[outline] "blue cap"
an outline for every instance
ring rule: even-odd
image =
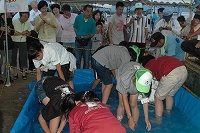
[[[194,0],[194,4],[195,3],[193,7],[193,9],[198,7],[199,4],[200,6],[200,1],[198,0]]]
[[[168,9],[164,9],[163,13],[163,17],[164,19],[171,18],[173,14],[173,12],[172,12]]]

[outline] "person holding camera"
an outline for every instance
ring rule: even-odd
[[[137,47],[141,48],[141,49],[140,53],[141,51],[140,57],[143,56],[143,55],[145,51],[145,46],[148,45],[149,45],[148,34],[148,26],[149,26],[148,22],[148,18],[142,14],[143,12],[143,7],[142,3],[136,3],[135,6],[135,10],[136,14],[131,17],[133,18],[131,18],[129,23],[126,26],[126,28],[130,27],[130,35],[129,42],[133,42]]]
[[[173,14],[174,13],[167,9],[164,9],[163,14],[163,19],[162,19],[155,25],[155,29],[154,29],[153,33],[157,32],[161,32],[161,33],[166,36],[173,35],[171,36],[176,36],[180,35],[181,27],[177,20],[176,20],[172,18]]]

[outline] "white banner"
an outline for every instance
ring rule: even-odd
[[[7,0],[7,5],[6,3],[7,6],[6,11],[9,12],[25,12],[29,11],[28,8],[28,0]],[[4,6],[5,0],[0,0],[0,13],[4,13],[5,12],[4,8],[5,10]]]

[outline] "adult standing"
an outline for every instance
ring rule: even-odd
[[[50,6],[51,10],[55,16],[56,20],[56,21],[58,25],[55,31],[56,33],[56,42],[58,42],[62,44],[61,42],[62,28],[60,21],[60,16],[61,18],[62,14],[60,14],[60,5],[58,4],[53,4],[52,6],[51,4],[51,8]]]
[[[162,116],[164,108],[163,104],[163,100],[166,99],[166,108],[165,112],[168,113],[170,113],[172,109],[173,105],[173,97],[178,90],[183,84],[187,78],[188,73],[186,68],[182,62],[175,58],[170,56],[165,56],[154,59],[153,59],[147,62],[147,63],[145,66],[145,68],[149,69],[153,74],[154,77],[159,81],[160,81],[156,90],[155,95],[155,109],[156,117],[155,122],[160,123],[162,122]]]
[[[74,48],[75,46],[75,40],[76,34],[73,27],[77,14],[73,13],[71,13],[71,9],[70,5],[66,4],[62,6],[61,11],[62,9],[63,14],[60,18],[60,22],[62,29],[61,42],[62,42],[64,47],[68,47],[67,49],[71,48],[69,47]]]
[[[5,14],[3,13],[1,13],[0,22],[0,53],[1,57],[0,62],[0,69],[2,65],[3,65],[3,58],[5,54],[6,56],[5,47],[6,36],[5,31]],[[7,18],[8,34],[8,59],[10,63],[12,58],[12,55],[13,43],[12,39],[10,35],[13,35],[14,34],[14,30],[10,30],[9,28],[14,29],[14,27],[12,23],[12,19],[10,18],[11,14],[12,13],[7,13]],[[4,83],[2,73],[2,69],[1,69],[0,70],[0,84],[3,84]],[[3,72],[4,74],[5,76],[5,72]]]
[[[38,7],[38,2],[36,0],[32,0],[30,4],[31,4],[31,6],[32,10],[28,13],[30,13],[29,20],[31,24],[31,29],[34,30],[35,22],[34,21],[35,17],[39,15],[41,12],[39,11],[37,5]]]
[[[127,27],[131,26],[130,27],[131,32],[130,35],[131,35],[129,41],[134,43],[137,47],[141,48],[140,52],[141,52],[140,56],[143,56],[145,50],[145,46],[148,45],[149,45],[148,36],[148,18],[142,14],[143,12],[143,7],[142,3],[136,3],[135,6],[135,10],[136,14],[132,16],[132,17],[130,21],[126,26]]]
[[[27,21],[29,17],[29,12],[20,12],[20,18],[13,21],[14,29],[15,29],[14,36],[12,36],[13,41],[14,43],[14,47],[12,51],[12,63],[14,76],[14,80],[18,79],[17,66],[17,52],[19,48],[19,58],[20,66],[22,69],[22,77],[25,81],[27,79],[26,72],[25,72],[27,68],[27,49],[26,36],[31,34],[31,30],[30,23]]]
[[[121,13],[123,13],[124,5],[124,3],[122,2],[117,2],[116,5],[116,13],[111,17],[108,27],[108,34],[109,44],[114,44],[118,45],[120,42],[124,41],[124,36],[123,29],[125,20],[125,16]]]
[[[158,20],[156,22],[155,20],[154,27],[157,23],[158,22],[162,19],[163,19],[163,12],[164,8],[159,8],[158,11]]]
[[[57,24],[55,16],[54,17],[53,13],[47,12],[47,9],[48,5],[46,1],[40,1],[38,4],[38,10],[42,11],[40,12],[42,13],[35,18],[35,31],[38,32],[38,39],[39,37],[40,41],[42,44],[46,44],[48,42],[56,42],[56,36],[55,29],[57,28]]]
[[[122,46],[110,45],[104,45],[96,50],[92,56],[91,62],[92,64],[93,69],[96,70],[98,76],[102,81],[102,103],[106,104],[108,100],[112,86],[113,86],[111,74],[111,70],[115,78],[116,76],[115,71],[124,63],[129,62],[131,58],[129,54],[129,52],[126,47]]]
[[[81,67],[81,58],[83,54],[84,63],[83,67],[84,69],[88,69],[89,68],[90,50],[92,47],[92,43],[91,39],[94,35],[96,32],[96,27],[94,19],[93,20],[92,15],[93,7],[90,5],[85,5],[83,8],[83,14],[78,15],[75,20],[74,25],[74,29],[76,33],[75,48],[75,53],[77,61],[76,60],[76,65],[79,70]]]

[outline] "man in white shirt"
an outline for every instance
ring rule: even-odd
[[[163,19],[160,20],[155,26],[154,33],[156,32],[160,32],[164,35],[166,36],[173,35],[171,36],[176,36],[180,35],[181,27],[177,20],[172,18],[173,14],[174,13],[167,9],[164,9],[163,14]]]
[[[32,0],[30,4],[31,4],[31,6],[32,10],[28,13],[30,13],[29,20],[31,24],[31,29],[34,30],[34,25],[35,25],[34,21],[35,17],[39,15],[41,13],[38,9],[37,7],[38,3],[36,0]]]

